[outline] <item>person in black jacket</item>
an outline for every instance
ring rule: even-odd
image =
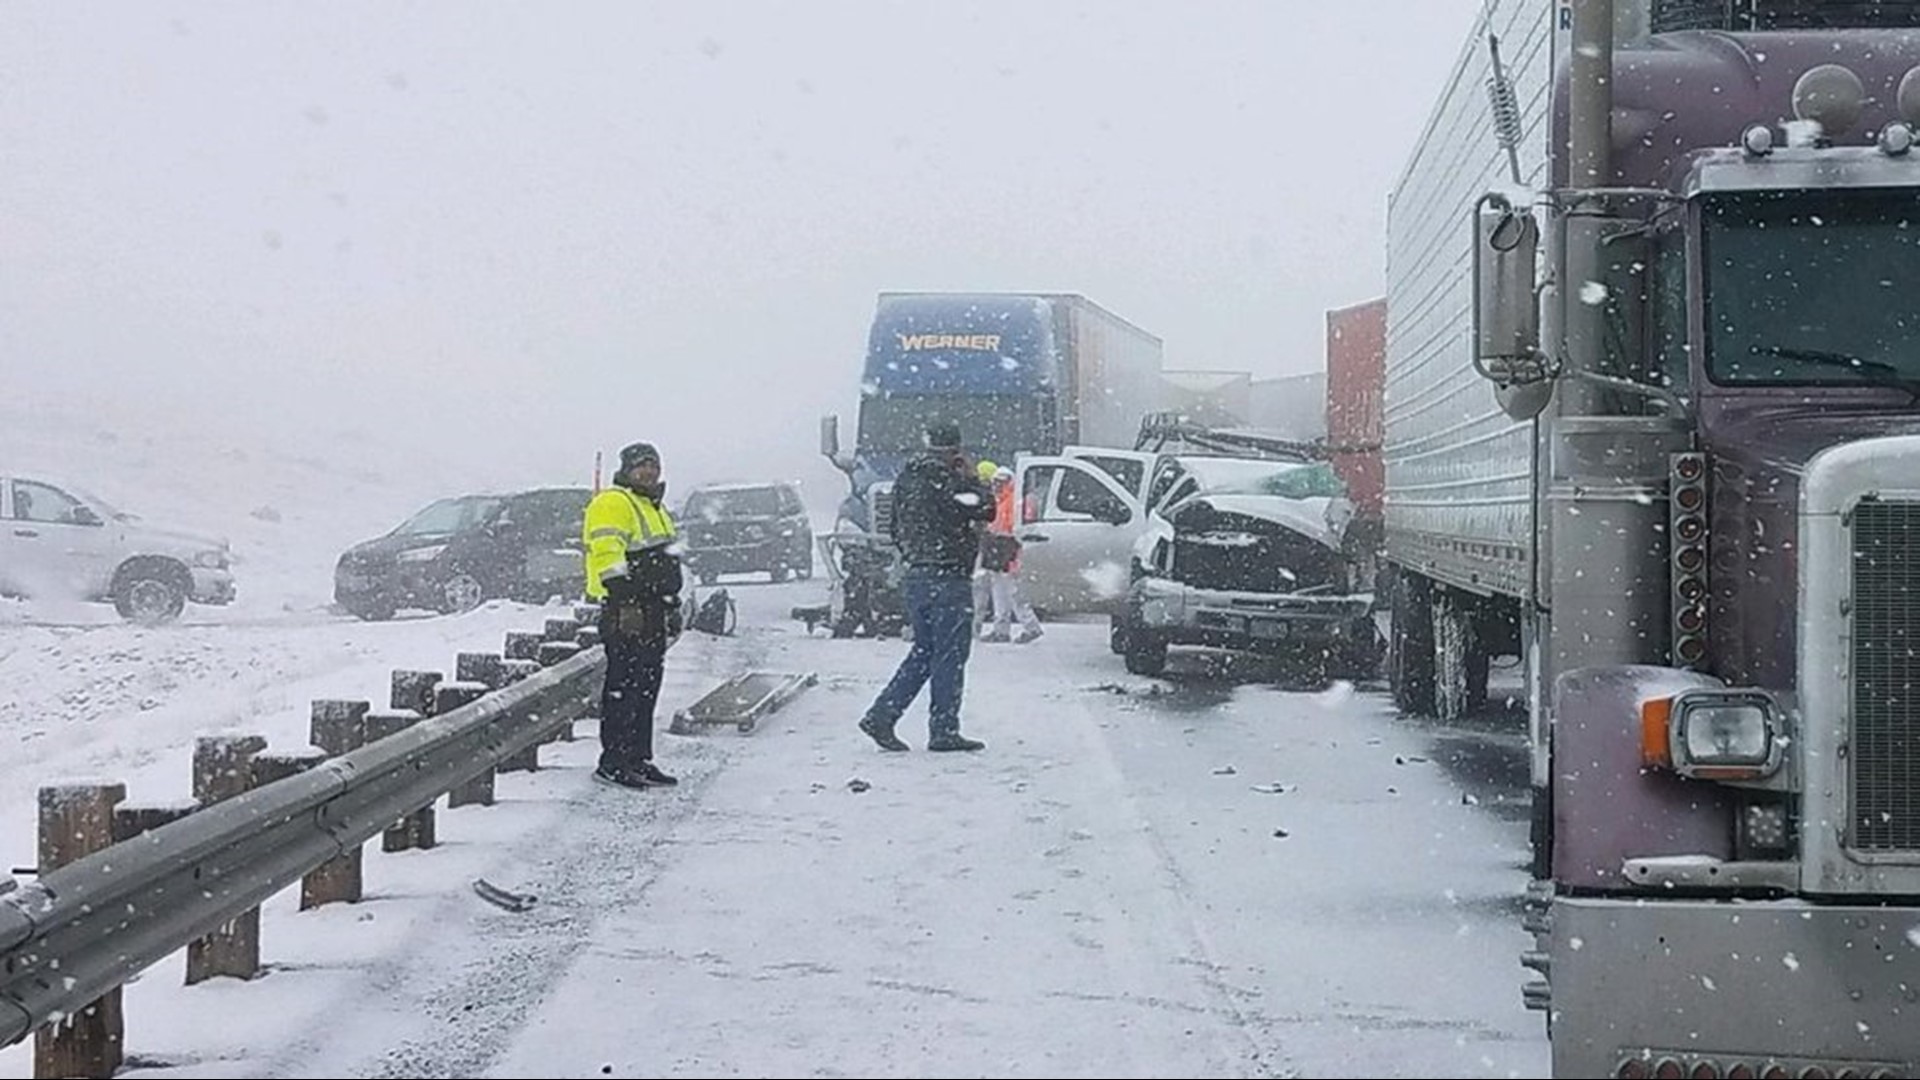
[[[927,452],[911,461],[896,480],[893,491],[892,536],[907,566],[902,590],[914,637],[909,653],[857,726],[884,750],[905,751],[910,747],[895,734],[895,725],[925,685],[930,684],[929,751],[971,751],[984,749],[984,743],[961,735],[959,714],[973,627],[972,575],[978,559],[980,531],[994,515],[993,499],[963,455],[958,425],[938,422],[927,429]]]

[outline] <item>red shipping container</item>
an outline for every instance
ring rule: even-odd
[[[1326,395],[1327,438],[1335,470],[1346,485],[1358,517],[1378,520],[1383,514],[1384,466],[1382,454],[1386,316],[1385,299],[1330,311],[1327,316]]]

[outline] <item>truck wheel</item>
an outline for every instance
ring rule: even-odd
[[[1490,659],[1481,635],[1473,605],[1457,592],[1442,589],[1430,606],[1433,643],[1433,716],[1443,721],[1456,721],[1485,705]]]
[[[185,566],[171,559],[157,558],[132,559],[116,573],[111,593],[117,611],[124,618],[148,626],[172,621],[182,613],[191,590],[191,577]]]
[[[1122,616],[1115,614],[1110,617],[1109,643],[1110,651],[1116,655],[1125,655],[1128,633],[1127,628]]]
[[[1168,643],[1164,638],[1146,631],[1135,631],[1126,633],[1123,656],[1125,668],[1130,674],[1142,676],[1157,677],[1164,673],[1168,657]]]
[[[1434,712],[1434,645],[1431,583],[1427,579],[1399,573],[1391,591],[1391,611],[1387,658],[1388,676],[1393,700],[1401,710],[1411,715],[1426,716]]]

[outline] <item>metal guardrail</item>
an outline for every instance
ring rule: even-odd
[[[33,883],[0,895],[0,1046],[19,1042],[46,1023],[64,1019],[189,943],[212,932],[440,797],[544,741],[587,711],[604,672],[604,653],[597,645],[501,689],[287,778],[268,783],[50,871]]]

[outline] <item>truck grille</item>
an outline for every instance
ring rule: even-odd
[[[1920,502],[1868,500],[1861,502],[1853,513],[1851,666],[1853,847],[1869,851],[1920,851]]]

